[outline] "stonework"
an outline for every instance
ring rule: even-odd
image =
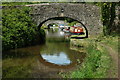
[[[80,22],[87,28],[89,37],[91,36],[95,36],[95,37],[102,33],[103,29],[103,24],[102,26],[100,11],[100,7],[90,4],[70,3],[46,3],[48,4],[36,5],[31,6],[33,9],[30,13],[32,17],[34,22],[37,24],[38,28],[46,21],[52,18],[57,17],[66,17],[71,18]]]

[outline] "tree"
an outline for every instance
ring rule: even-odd
[[[103,26],[103,31],[105,36],[108,35],[110,35],[113,28],[113,26],[114,20],[116,16],[115,15],[115,9],[116,3],[108,2],[103,2],[105,3],[101,3],[101,8],[102,18],[103,24],[104,28]]]

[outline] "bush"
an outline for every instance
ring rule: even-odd
[[[6,7],[3,9],[2,22],[3,26],[2,27],[2,33],[3,31],[2,39],[3,43],[2,41],[3,45],[2,43],[3,50],[6,50],[14,48],[22,47],[35,44],[34,42],[36,41],[36,36],[38,33],[36,30],[36,26],[32,21],[30,16],[29,15],[30,8],[28,7],[16,7],[18,8],[12,7]],[[43,36],[42,33],[41,36]]]

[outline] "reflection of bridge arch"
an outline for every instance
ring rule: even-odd
[[[67,43],[63,45],[64,44],[57,43],[59,44],[53,43],[52,43],[48,45],[44,45],[42,48],[42,51],[40,53],[39,59],[41,63],[42,63],[48,66],[59,68],[70,68],[76,65],[77,63],[78,58],[80,62],[80,65],[83,61],[85,57],[85,53],[81,53],[77,51],[72,50],[69,48],[69,44],[67,44]],[[54,55],[56,53],[60,53],[58,52],[63,52],[67,53],[67,56],[71,62],[71,64],[65,65],[60,65],[62,66],[52,63],[51,63],[46,60],[42,57],[42,54],[46,53],[47,54],[48,52],[48,55]],[[59,48],[62,46],[63,46],[63,48]],[[55,46],[58,45],[60,46]],[[56,47],[51,47],[54,46]],[[48,51],[45,51],[46,50]]]
[[[72,62],[70,64],[66,65],[59,65],[52,63],[51,63],[46,60],[40,55],[39,54],[39,58],[38,56],[40,62],[45,65],[50,67],[57,68],[63,68],[64,69],[71,68],[77,65],[78,61],[77,63],[77,58],[73,56],[73,53],[72,56],[68,55],[68,57],[69,57]],[[80,60],[80,65],[82,63],[85,57],[86,56],[83,57],[82,55],[79,60]],[[84,52],[84,54],[85,54],[85,53]],[[71,60],[71,59],[72,59],[73,60]]]
[[[62,68],[66,69],[67,68],[71,68],[75,66],[76,62],[73,62],[68,65],[59,65],[52,63],[48,62],[44,59],[43,58],[40,54],[39,59],[39,61],[45,65],[51,67],[58,68]]]

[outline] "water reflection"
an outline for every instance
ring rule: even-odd
[[[85,53],[81,53],[73,49],[74,50],[71,50],[69,42],[63,42],[64,36],[60,36],[58,37],[61,33],[59,35],[59,30],[57,33],[50,32],[48,31],[47,39],[46,44],[33,46],[25,47],[26,48],[21,48],[4,52],[3,53],[3,77],[8,76],[6,75],[12,74],[12,77],[20,76],[21,74],[25,75],[26,73],[28,76],[30,72],[35,78],[42,78],[40,77],[46,78],[53,77],[51,78],[58,76],[58,74],[57,73],[61,71],[67,72],[70,71],[75,68],[75,66],[82,63],[84,58],[85,58]],[[78,59],[79,61],[81,63],[78,63]],[[48,40],[51,39],[51,41]],[[55,37],[56,35],[57,37]],[[52,36],[54,37],[51,37]]]
[[[85,56],[85,53],[81,53],[77,51],[73,50],[70,49],[70,47],[69,43],[63,42],[57,42],[59,43],[55,42],[49,42],[49,41],[45,44],[47,45],[44,45],[41,47],[39,61],[43,64],[50,67],[55,68],[67,69],[68,68],[74,67],[78,64],[81,64],[82,63]],[[78,59],[79,61],[81,63],[78,63]]]
[[[58,28],[54,27],[56,28],[45,29],[46,34],[47,38],[56,37],[64,37],[65,33],[66,32],[61,31],[61,29],[57,27]]]
[[[64,52],[60,52],[59,55],[55,54],[54,55],[50,55],[42,54],[41,56],[47,61],[51,63],[57,64],[60,65],[67,65],[71,63],[71,62],[68,57]]]
[[[82,62],[83,57],[80,52],[73,50],[70,49],[70,45],[69,42],[65,42],[62,40],[65,40],[65,36],[68,34],[63,32],[58,28],[53,28],[51,29],[45,29],[46,35],[46,44],[41,47],[40,52],[41,59],[40,61],[45,64],[49,64],[49,66],[57,65],[56,66],[56,67],[59,66],[66,66],[70,65],[75,66],[76,62],[77,64],[77,59],[78,59]]]

